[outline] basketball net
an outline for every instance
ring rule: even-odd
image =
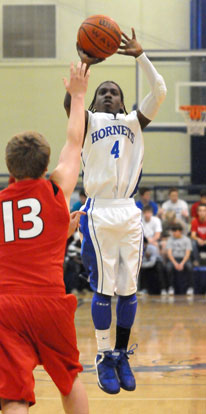
[[[205,135],[206,121],[206,105],[188,105],[186,106],[180,106],[180,112],[184,118],[187,125],[187,128],[188,134],[193,135],[198,135],[203,136]]]

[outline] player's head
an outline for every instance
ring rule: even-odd
[[[89,110],[92,112],[98,112],[115,113],[113,114],[122,113],[127,113],[124,102],[124,96],[122,90],[118,84],[113,81],[105,81],[98,86],[95,92],[93,100],[89,106]]]
[[[26,132],[14,136],[8,143],[6,149],[6,161],[9,172],[17,179],[22,180],[20,179],[31,178],[36,179],[42,176],[47,169],[48,164],[50,156],[50,147],[48,143],[44,137],[39,133],[30,131]]]

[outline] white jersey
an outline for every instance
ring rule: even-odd
[[[88,126],[85,141],[82,152],[82,157],[85,191],[88,197],[95,198],[111,199],[128,198],[134,195],[137,190],[137,186],[141,175],[144,151],[144,145],[142,131],[138,120],[136,111],[132,111],[130,114],[126,115],[118,113],[115,117],[112,113],[93,113],[88,110]]]

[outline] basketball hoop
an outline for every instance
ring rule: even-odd
[[[180,106],[179,108],[180,112],[183,116],[187,125],[187,128],[188,134],[193,135],[199,135],[204,136],[205,134],[206,122],[206,105],[188,105],[184,106]]]

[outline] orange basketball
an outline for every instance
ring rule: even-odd
[[[94,15],[84,20],[80,27],[78,31],[77,40],[78,45],[88,54],[93,57],[100,58],[106,58],[110,56],[116,52],[121,42],[121,31],[117,23],[111,18],[107,16],[101,15]]]

